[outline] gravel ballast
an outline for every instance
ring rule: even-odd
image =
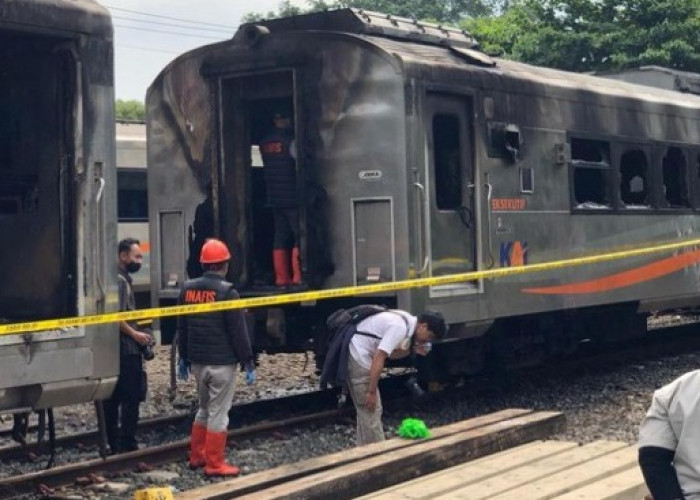
[[[393,436],[402,419],[410,416],[423,419],[430,428],[504,409],[517,407],[562,412],[566,415],[567,429],[552,438],[583,443],[603,439],[635,444],[639,425],[649,405],[653,391],[685,372],[700,367],[700,354],[690,353],[602,370],[596,367],[589,373],[568,373],[562,370],[547,370],[526,376],[515,374],[488,391],[472,388],[468,384],[453,391],[457,393],[447,399],[437,398],[423,408],[418,406],[411,410],[399,409],[390,403],[385,410],[384,422],[388,438]],[[228,457],[246,473],[258,471],[349,448],[354,445],[354,423],[348,418],[345,422],[275,434],[272,438],[239,441],[229,446]],[[309,390],[318,386],[312,358],[307,363],[303,355],[263,356],[260,360],[257,383],[252,388],[239,384],[236,397],[239,402]],[[142,416],[154,416],[172,412],[173,408],[168,398],[168,381],[167,348],[159,348],[157,359],[147,365],[151,387],[150,397],[143,405]],[[147,477],[137,473],[130,473],[114,478],[108,478],[108,482],[126,485],[126,492],[99,491],[96,485],[73,488],[59,493],[78,495],[82,498],[130,498],[135,489],[158,481],[159,476]],[[57,410],[59,432],[87,430],[95,427],[92,405],[80,405],[72,408]],[[201,472],[190,471],[184,461],[162,468],[171,474],[166,482],[176,490],[191,489],[217,480],[204,478]],[[182,408],[188,407],[195,399],[192,380],[178,385],[177,399]],[[65,450],[60,458],[61,464],[86,459],[75,451]],[[162,433],[144,436],[144,445],[162,441]]]

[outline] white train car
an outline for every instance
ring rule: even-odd
[[[133,275],[134,291],[136,295],[138,307],[147,307],[150,303],[150,250],[149,237],[146,146],[146,126],[144,122],[118,120],[116,124],[116,155],[118,195],[117,200],[118,228],[118,240],[129,237],[138,239],[144,256],[142,270]]]

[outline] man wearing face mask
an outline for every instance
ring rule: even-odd
[[[135,322],[120,321],[119,325],[120,337],[120,373],[114,393],[104,404],[105,423],[108,441],[112,454],[137,450],[138,446],[135,436],[139,414],[139,408],[143,383],[143,366],[142,353],[145,346],[153,345],[151,334],[139,330]],[[130,275],[140,270],[143,257],[139,240],[127,238],[118,243],[118,261],[119,311],[135,310],[135,299]]]

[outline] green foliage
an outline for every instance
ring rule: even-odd
[[[490,17],[472,18],[461,23],[461,27],[471,33],[480,44],[482,50],[490,54],[503,55],[509,55],[513,53],[514,48],[522,36],[537,29],[537,20],[521,6],[517,5],[505,10],[501,15]]]
[[[406,17],[459,25],[473,34],[486,52],[501,54],[506,57],[534,64],[576,71],[596,71],[615,70],[649,64],[656,64],[700,73],[700,0],[404,0],[307,0],[307,9],[294,8],[288,0],[281,3],[279,13],[270,12],[266,15],[250,14],[246,19],[253,20],[339,8],[356,7]]]
[[[648,64],[656,64],[691,71],[700,71],[700,38],[697,34],[700,27],[700,0],[518,0],[499,16],[465,21],[464,27],[472,32],[486,50],[502,51],[507,57],[535,64],[577,71],[594,71],[614,70]]]
[[[145,121],[145,107],[143,103],[137,100],[125,100],[117,99],[115,103],[115,111],[116,119],[124,120]]]
[[[321,8],[312,6],[310,8],[304,9],[292,5],[290,0],[281,1],[277,12],[270,11],[266,14],[251,12],[242,17],[242,22],[245,23],[254,22],[269,19],[287,17],[315,11],[325,10]],[[311,4],[310,0],[307,0],[307,3]],[[321,2],[313,2],[316,3],[323,3]]]

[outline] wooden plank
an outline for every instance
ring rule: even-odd
[[[500,476],[510,470],[527,464],[533,461],[561,453],[579,447],[576,443],[560,441],[537,441],[497,453],[469,462],[452,467],[363,496],[362,499],[424,499],[428,500],[452,490],[492,478]]]
[[[459,474],[454,476],[456,480],[432,482],[432,475],[424,478],[424,483],[414,489],[420,491],[420,498],[450,498],[455,494],[468,491],[468,499],[487,498],[557,472],[588,461],[626,447],[625,443],[599,442],[584,449],[573,443],[554,444],[558,442],[551,441],[543,443],[543,453],[530,454],[528,449],[514,449],[521,452],[520,463],[510,467],[501,464],[501,453],[494,454],[489,461],[483,463],[479,460],[467,463],[459,467]],[[436,489],[429,495],[424,497],[423,492],[429,489]],[[507,459],[512,460],[510,453]]]
[[[466,461],[470,460],[527,442],[539,439],[561,430],[565,422],[563,414],[554,412],[538,412],[533,414],[494,424],[440,439],[421,442],[414,446],[396,450],[270,488],[242,498],[252,500],[260,498],[311,499],[330,499],[339,500],[352,498]]]
[[[556,497],[556,500],[639,500],[649,493],[643,478],[641,471],[637,465],[619,473],[583,487]]]
[[[276,468],[220,482],[214,484],[184,492],[175,496],[181,500],[193,500],[208,499],[213,500],[226,499],[251,493],[312,474],[395,450],[417,445],[424,441],[413,441],[396,438],[386,441],[372,444],[302,461],[298,463],[283,465]],[[439,439],[463,432],[480,428],[532,414],[532,410],[524,409],[507,409],[501,411],[458,422],[437,428],[431,430],[432,440]]]
[[[509,470],[504,473],[464,487],[451,490],[443,495],[444,498],[460,495],[464,498],[476,499],[493,497],[523,486],[556,473],[569,470],[573,467],[583,464],[619,450],[626,448],[627,444],[605,441],[599,441],[583,447],[574,447],[562,453],[529,462],[520,467]]]
[[[517,498],[532,500],[549,499],[587,485],[611,475],[637,465],[637,452],[636,447],[628,446],[617,451],[557,473],[543,475],[531,482],[507,490],[495,495],[491,494],[487,495],[481,494],[475,495],[473,491],[457,490],[451,494],[449,498],[461,498],[473,500],[479,498],[485,498],[503,500],[510,500]]]

